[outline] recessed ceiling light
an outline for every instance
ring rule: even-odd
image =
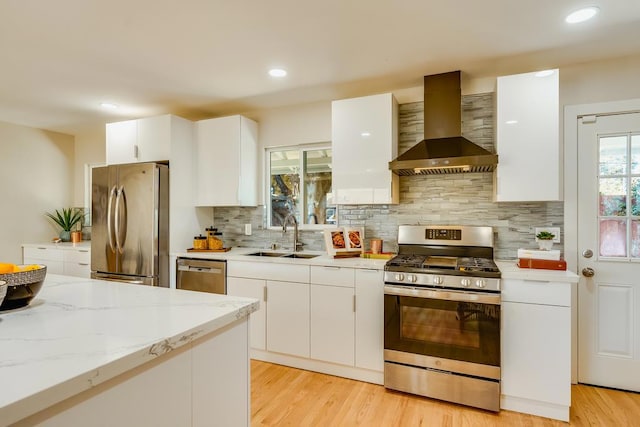
[[[372,134],[369,132],[365,131],[361,133],[361,136],[364,137],[368,137]]]
[[[287,75],[287,71],[283,69],[275,68],[270,70],[269,71],[269,75],[273,77],[277,77],[279,78],[284,77]]]
[[[554,74],[554,70],[548,69],[550,70],[544,70],[540,71],[535,74],[536,77],[545,77],[550,76]]]
[[[100,106],[105,109],[109,109],[111,110],[118,109],[119,107],[118,105],[113,103],[107,102],[103,102],[99,104],[101,105]]]
[[[566,22],[571,24],[584,22],[592,18],[599,12],[599,7],[591,6],[575,11],[568,15],[565,19]]]
[[[519,122],[516,120],[509,120],[504,123],[510,125],[514,124],[516,124]]]

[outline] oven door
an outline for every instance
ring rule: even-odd
[[[384,335],[385,361],[500,380],[500,295],[494,293],[472,292],[424,288],[386,284],[384,288],[384,314],[385,318]]]

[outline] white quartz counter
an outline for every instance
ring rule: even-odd
[[[22,247],[40,248],[57,249],[91,249],[91,241],[82,241],[77,243],[65,242],[55,243],[51,242],[39,243],[23,243]]]
[[[319,256],[307,259],[301,258],[290,258],[259,256],[250,256],[246,254],[261,252],[277,252],[285,254],[289,254],[293,252],[283,250],[271,251],[263,249],[251,248],[233,248],[227,252],[189,252],[171,253],[171,256],[202,259],[225,260],[250,261],[270,263],[291,264],[307,265],[334,266],[369,269],[383,269],[387,259],[370,259],[357,257],[351,258],[340,258],[334,259],[325,252],[315,251],[303,251],[302,254],[313,254]]]
[[[93,387],[247,316],[258,309],[258,302],[254,299],[128,284],[55,275],[47,275],[43,288],[28,307],[0,313],[0,426],[7,425]]]
[[[576,273],[569,271],[536,269],[518,268],[516,260],[505,260],[501,261],[496,261],[496,263],[501,272],[501,279],[516,279],[542,281],[576,283],[579,281],[579,277]]]

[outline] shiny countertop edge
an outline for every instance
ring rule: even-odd
[[[257,248],[233,248],[228,252],[183,252],[171,253],[171,256],[200,259],[271,263],[319,266],[331,266],[383,270],[387,260],[383,259],[349,258],[340,258],[336,259],[321,251],[302,251],[303,254],[317,254],[319,257],[308,259],[297,259],[274,257],[247,256],[247,254],[260,251],[290,253],[292,251],[280,250],[273,251]],[[515,260],[496,260],[502,279],[515,279],[577,283],[580,277],[573,272],[568,271],[533,269],[523,269],[518,267]]]
[[[222,314],[213,310],[210,318],[205,321],[195,320],[182,331],[169,335],[162,333],[157,337],[131,346],[125,350],[120,349],[112,350],[115,354],[103,361],[96,362],[93,366],[83,366],[84,372],[70,372],[68,378],[58,381],[37,379],[27,390],[20,390],[21,395],[15,396],[15,390],[11,387],[0,389],[0,425],[11,424],[85,391],[180,348],[191,344],[197,340],[248,316],[259,309],[259,302],[254,299],[193,292],[163,288],[144,287],[161,292],[190,292],[194,303],[202,306],[202,298],[211,300],[204,303],[222,307],[227,311]],[[49,274],[45,280],[45,286],[32,302],[29,308],[0,312],[0,316],[5,328],[9,326],[5,320],[41,309],[50,307],[46,302],[56,302],[48,298],[47,286],[57,288],[64,286],[78,285],[86,286],[99,283],[107,283],[111,286],[139,286],[89,279]],[[0,384],[15,384],[22,382],[22,378],[11,378],[11,360],[7,361],[0,356]],[[0,336],[0,341],[16,339],[7,336],[6,329]],[[56,369],[55,354],[52,362],[44,362],[50,368]],[[69,308],[64,308],[65,314],[70,317]],[[45,301],[37,306],[38,300]],[[43,337],[39,339],[46,341],[48,337]]]
[[[169,254],[173,257],[190,258],[209,260],[246,261],[256,262],[297,265],[324,266],[347,267],[354,268],[383,270],[387,259],[369,259],[357,257],[351,258],[334,258],[322,251],[301,251],[300,254],[313,254],[318,256],[314,258],[305,259],[299,258],[265,257],[257,256],[249,256],[248,254],[261,251],[266,252],[276,252],[286,254],[292,253],[292,251],[281,249],[272,251],[266,249],[238,247],[226,252],[178,252]]]
[[[56,243],[52,242],[40,243],[24,243],[20,246],[23,248],[33,248],[44,247],[50,249],[61,249],[65,250],[78,249],[91,249],[91,240],[74,243],[70,242],[64,242]]]

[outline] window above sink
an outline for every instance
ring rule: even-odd
[[[313,229],[336,225],[335,206],[330,204],[332,185],[332,152],[330,143],[322,143],[267,149],[266,155],[267,163],[267,180],[268,184],[266,202],[268,227],[282,227],[283,222],[287,215],[293,213],[302,229]]]

